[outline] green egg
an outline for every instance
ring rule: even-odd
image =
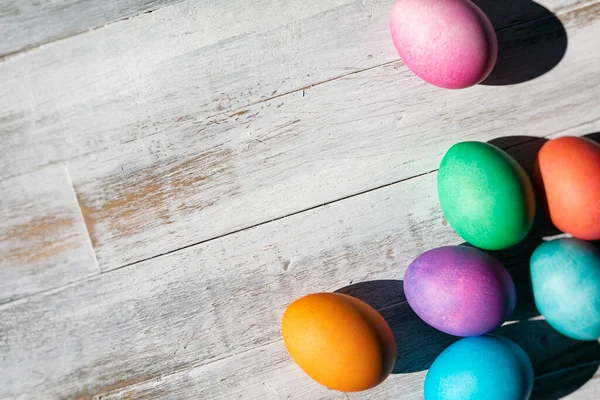
[[[442,160],[437,178],[440,203],[444,214],[449,223],[464,240],[477,247],[489,250],[498,250],[510,247],[520,242],[530,231],[535,214],[535,196],[531,181],[522,167],[504,151],[490,144],[479,142],[460,142],[451,147]]]

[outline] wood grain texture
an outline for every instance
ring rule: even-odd
[[[399,342],[396,374],[377,389],[349,397],[383,399],[392,396],[407,399],[420,399],[425,368],[453,338],[429,328],[410,311],[402,295],[401,280],[408,263],[427,248],[462,242],[444,220],[437,204],[435,173],[431,173],[153,259],[133,268],[121,268],[58,290],[1,306],[0,340],[0,398],[114,398],[293,398],[337,398],[341,396],[313,384],[287,357],[280,339],[280,318],[286,306],[295,299],[310,292],[338,290],[362,281],[392,280],[392,286],[382,290],[344,291],[359,296],[378,295],[370,301],[392,325]],[[536,372],[542,374],[600,359],[600,347],[562,338],[543,321],[519,320],[498,332],[525,346],[536,365]],[[517,271],[526,271],[522,264],[527,257],[502,256]]]
[[[444,150],[460,139],[488,140],[508,135],[550,136],[589,133],[600,128],[600,90],[597,78],[600,3],[549,0],[543,4],[558,12],[568,34],[567,54],[557,67],[534,81],[503,87],[479,86],[460,92],[438,90],[417,80],[397,58],[388,38],[387,17],[391,3],[383,0],[327,0],[313,3],[261,0],[241,11],[241,1],[184,2],[44,46],[0,62],[0,96],[1,211],[0,254],[11,268],[19,258],[24,268],[0,277],[0,290],[14,291],[0,306],[0,399],[174,398],[421,398],[425,369],[451,338],[427,328],[407,307],[398,288],[408,262],[428,248],[461,242],[443,218],[437,202],[434,171]],[[375,391],[343,397],[310,382],[288,358],[280,340],[280,318],[287,304],[308,292],[337,290],[360,281],[391,280],[393,287],[367,293],[385,293],[371,300],[393,326],[400,341],[398,372]],[[593,396],[598,391],[594,373],[600,356],[598,344],[569,341],[532,316],[525,303],[524,313],[498,332],[520,343],[535,362],[538,398]],[[541,18],[539,6],[517,16],[489,2],[505,51],[502,57],[514,63],[537,47],[561,43],[556,26]],[[503,255],[518,276],[529,257]],[[95,245],[104,273],[99,275],[90,243]],[[75,188],[63,166],[39,167],[66,160]],[[529,138],[510,139],[512,146]]]
[[[424,379],[427,371],[421,371],[408,374],[393,374],[379,386],[372,390],[359,393],[342,393],[329,390],[308,378],[290,358],[282,342],[278,342],[226,359],[164,377],[157,378],[135,385],[108,393],[98,398],[105,400],[128,399],[134,400],[175,399],[189,400],[201,398],[224,399],[378,399],[422,400]],[[593,394],[598,394],[598,376],[594,374],[600,361],[596,361],[587,364],[575,366],[544,374],[536,378],[532,400],[555,400],[560,398],[588,400],[598,398]],[[547,347],[545,352],[556,355],[562,355],[565,361],[569,358],[562,349]],[[405,340],[420,341],[418,337],[405,336]],[[543,362],[532,357],[532,363],[537,364]],[[522,330],[523,336],[528,333]]]
[[[401,279],[409,260],[427,248],[459,241],[452,229],[443,223],[435,192],[435,173],[231,235],[145,262],[134,268],[122,268],[64,288],[0,306],[0,353],[4,359],[0,366],[0,398],[86,398],[177,371],[202,365],[280,340],[280,318],[285,307],[294,299],[310,292],[335,290],[354,282],[378,279]],[[422,204],[417,211],[411,205],[417,202]]]
[[[183,0],[127,0],[123,1],[69,0],[40,1],[28,0],[4,0],[0,6],[0,36],[3,40],[0,44],[0,56],[26,49],[92,29],[110,22],[154,10],[159,7]]]
[[[327,0],[315,2],[291,2],[283,0],[255,0],[250,8],[244,1],[203,1],[184,2],[42,47],[0,63],[0,92],[11,94],[0,98],[0,150],[5,156],[0,159],[0,177],[19,174],[49,163],[61,161],[151,135],[182,133],[195,136],[204,124],[244,110],[246,105],[399,59],[389,38],[388,21],[391,4],[389,0]],[[491,0],[478,0],[499,28],[521,21],[546,16],[549,12],[527,0],[510,0],[505,7],[499,7]],[[571,7],[589,3],[575,0],[546,0],[541,3],[551,10],[563,13]],[[390,89],[399,93],[408,90],[397,81]]]
[[[508,135],[545,136],[555,134],[584,134],[600,127],[600,86],[588,84],[596,78],[597,53],[595,39],[600,33],[600,19],[595,18],[600,4],[594,4],[581,12],[577,10],[561,16],[569,34],[569,46],[562,62],[548,74],[523,84],[503,87],[479,86],[460,91],[438,90],[418,80],[400,61],[368,70],[292,94],[261,102],[234,113],[216,116],[202,122],[181,122],[176,130],[159,134],[85,157],[69,163],[77,193],[88,220],[101,268],[107,270],[132,263],[337,199],[436,169],[442,155],[454,142],[462,140],[485,140]],[[558,40],[543,20],[501,31],[515,44],[508,56],[517,58],[529,49],[521,45],[526,37],[544,42]]]
[[[0,261],[0,304],[40,291],[48,289],[92,275],[98,274],[99,270],[68,174],[64,166],[58,165],[0,182]]]

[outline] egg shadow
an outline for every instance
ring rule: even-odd
[[[481,84],[495,86],[517,84],[534,79],[548,72],[558,64],[565,54],[567,47],[567,35],[563,25],[554,13],[537,3],[527,0],[472,0],[490,19],[496,30],[498,42],[498,58],[495,66],[491,73]]]
[[[391,374],[408,373],[422,371],[428,369],[438,355],[449,345],[459,339],[441,332],[428,325],[414,313],[406,301],[402,280],[377,280],[357,283],[334,291],[355,297],[367,303],[377,310],[389,324],[395,336],[397,349],[396,362]]]
[[[502,149],[516,160],[524,169],[530,178],[532,182],[535,182],[534,173],[537,156],[540,149],[549,139],[527,136],[506,136],[493,139],[487,142]],[[555,227],[552,223],[544,202],[543,196],[538,188],[534,186],[536,197],[536,213],[532,229],[527,237],[518,245],[514,248],[508,250],[514,253],[519,252],[524,253],[535,248],[545,239],[564,234]],[[600,144],[600,132],[583,135],[583,136]]]
[[[556,400],[574,392],[593,377],[600,363],[600,344],[596,341],[583,342],[571,339],[561,334],[550,326],[541,316],[535,305],[530,275],[529,262],[532,253],[536,246],[534,240],[528,244],[501,251],[485,251],[490,255],[499,260],[508,270],[515,284],[517,296],[517,303],[514,311],[503,326],[491,333],[508,338],[521,346],[529,356],[533,364],[535,377],[534,388],[531,399]],[[466,242],[459,245],[474,247]]]
[[[593,377],[600,364],[600,344],[596,341],[583,342],[570,339],[552,328],[540,315],[535,305],[529,267],[530,255],[544,239],[562,233],[554,227],[546,213],[541,212],[538,204],[535,219],[530,233],[520,244],[506,250],[486,252],[506,266],[515,284],[517,295],[516,307],[507,323],[493,332],[514,341],[524,349],[533,363],[535,376],[534,389],[531,399],[556,400],[576,391]],[[353,296],[369,304],[383,316],[390,326],[396,339],[397,357],[392,374],[409,373],[427,370],[442,351],[460,338],[443,333],[429,326],[414,313],[406,301],[402,280],[374,280],[349,285],[335,291]],[[531,177],[538,151],[548,139],[526,136],[511,136],[494,139],[490,143],[502,148],[520,163]],[[585,136],[600,143],[600,133],[593,133]],[[460,245],[473,247],[466,242]]]
[[[584,342],[571,339],[557,332],[544,319],[524,319],[498,328],[494,333],[510,339],[521,346],[525,350],[532,362],[534,369],[534,388],[531,399],[556,400],[574,392],[594,377],[600,363],[600,346],[597,341]]]
[[[532,183],[535,182],[534,175],[534,170],[538,152],[549,139],[526,136],[508,136],[490,140],[489,143],[501,148],[515,159],[520,164],[531,179]],[[516,246],[508,250],[513,254],[530,254],[544,239],[563,234],[553,224],[546,209],[543,198],[538,189],[534,186],[536,201],[536,211],[532,229],[524,240]]]
[[[591,133],[583,136],[594,141],[600,144],[600,132],[595,132],[597,133]]]
[[[535,376],[534,389],[531,399],[556,400],[574,392],[593,377],[600,363],[600,344],[596,341],[577,341],[562,335],[548,324],[540,315],[535,305],[531,282],[529,264],[530,253],[522,253],[516,250],[514,255],[509,251],[505,251],[502,257],[498,257],[503,264],[507,267],[515,283],[517,294],[517,305],[512,315],[508,318],[508,322],[492,333],[508,338],[521,346],[526,352],[532,361]]]

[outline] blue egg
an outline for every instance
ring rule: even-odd
[[[551,326],[564,335],[577,340],[595,340],[600,338],[600,252],[593,244],[577,239],[560,239],[542,243],[533,253],[531,259],[531,273],[533,292],[537,308]]]
[[[462,339],[451,345],[440,354],[432,365],[426,376],[424,387],[425,400],[527,400],[532,393],[534,376],[531,362],[525,351],[513,342],[503,337],[489,335]]]

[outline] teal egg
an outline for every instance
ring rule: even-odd
[[[531,256],[531,275],[534,298],[537,308],[551,326],[564,335],[577,340],[595,340],[600,338],[600,252],[593,244],[577,239],[560,239],[542,243],[537,248]]]
[[[505,338],[489,335],[462,339],[451,345],[438,356],[427,373],[424,385],[425,400],[527,400],[532,393],[534,376],[532,364],[525,351],[513,342]]]
[[[528,233],[532,226],[535,214],[535,197],[532,183],[523,168],[507,153],[495,146],[480,142],[460,142],[451,147],[443,158],[438,173],[438,194],[442,210],[449,223],[464,240],[482,249],[497,250],[508,248],[520,242]]]

